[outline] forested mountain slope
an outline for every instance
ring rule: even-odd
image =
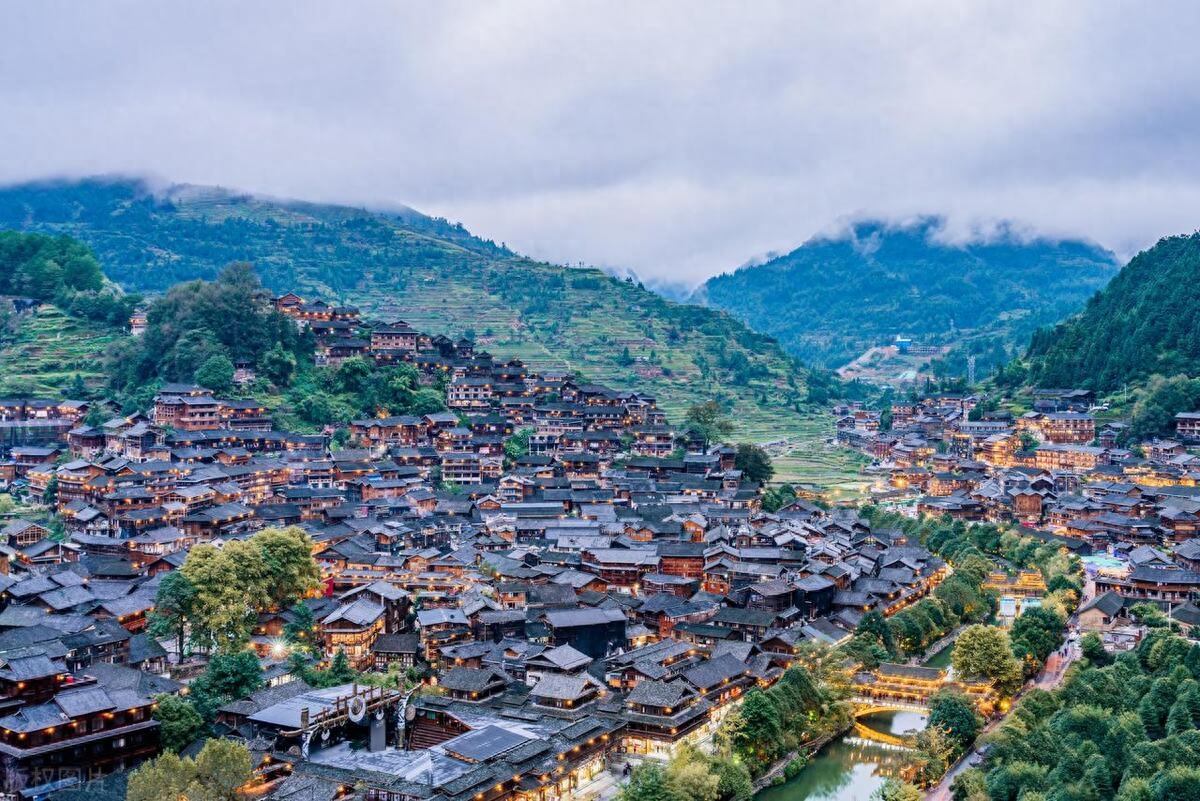
[[[161,291],[182,280],[213,277],[231,261],[251,261],[269,288],[360,305],[369,316],[403,320],[430,332],[474,333],[483,347],[500,356],[519,356],[537,367],[573,368],[589,379],[654,393],[667,410],[678,416],[688,404],[714,397],[724,399],[747,433],[771,427],[782,432],[795,420],[797,404],[822,399],[823,387],[770,337],[754,332],[723,312],[669,302],[633,282],[614,279],[597,270],[575,270],[525,259],[456,225],[405,209],[392,213],[251,197],[209,187],[175,186],[155,193],[143,182],[128,180],[87,180],[28,184],[0,189],[0,227],[70,234],[91,245],[109,277],[134,291]]]
[[[1080,386],[1102,391],[1118,390],[1127,382],[1137,382],[1152,375],[1200,374],[1200,233],[1165,238],[1132,259],[1102,292],[1093,297],[1079,314],[1058,325],[1038,331],[1033,337],[1029,350],[1030,379],[1039,386],[1071,387]]]
[[[842,237],[813,239],[788,254],[712,278],[698,292],[695,300],[729,311],[755,329],[776,337],[789,351],[807,362],[834,367],[847,363],[871,347],[891,343],[898,334],[913,338],[918,344],[954,346],[946,373],[961,373],[968,354],[977,354],[980,372],[1005,361],[1026,344],[1032,332],[1071,313],[1116,273],[1118,265],[1110,252],[1080,241],[1023,240],[1005,231],[980,243],[957,245],[939,241],[942,220],[927,218],[899,228],[875,221],[855,224]]]

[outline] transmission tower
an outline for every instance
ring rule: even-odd
[[[976,382],[976,356],[972,355],[969,356],[967,361],[968,375],[968,386],[973,387]]]

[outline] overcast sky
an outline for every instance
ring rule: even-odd
[[[267,2],[263,0],[93,3],[8,0],[0,5],[0,180],[123,172],[313,200],[406,205],[462,222],[472,230],[539,258],[631,268],[644,276],[691,283],[768,251],[785,251],[822,229],[856,216],[949,215],[961,230],[991,218],[1013,218],[1045,233],[1084,235],[1127,255],[1164,234],[1193,231],[1200,215],[1200,2],[1010,2],[628,2]]]

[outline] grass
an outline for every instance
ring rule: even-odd
[[[110,344],[125,334],[68,315],[47,303],[30,312],[15,316],[0,337],[0,393],[46,396],[59,394],[78,374],[89,388],[102,387],[106,379],[103,369],[103,355]]]

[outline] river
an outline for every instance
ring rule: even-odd
[[[889,775],[904,763],[906,754],[893,748],[865,743],[854,730],[822,750],[796,778],[781,785],[767,788],[757,795],[755,801],[868,801]],[[911,712],[884,712],[862,717],[859,722],[875,730],[892,734],[899,734],[924,728],[926,716]]]

